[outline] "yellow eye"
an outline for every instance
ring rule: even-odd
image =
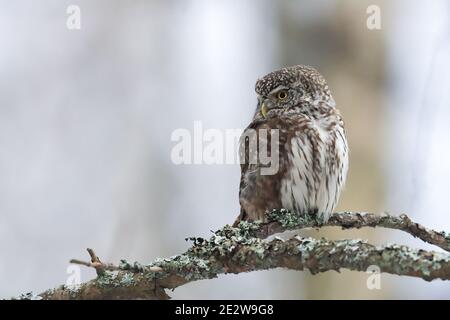
[[[280,100],[285,100],[288,96],[288,94],[286,90],[282,90],[277,93],[277,98]]]

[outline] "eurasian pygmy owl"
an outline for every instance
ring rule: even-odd
[[[299,214],[315,213],[320,220],[327,221],[337,204],[340,193],[345,183],[348,167],[348,150],[343,121],[325,79],[312,67],[297,65],[272,72],[257,81],[255,88],[258,99],[258,105],[252,121],[242,135],[240,152],[244,159],[241,163],[241,178],[239,195],[241,213],[234,225],[237,225],[240,220],[260,220],[265,221],[267,212],[276,209],[284,208]],[[272,129],[278,129],[278,147],[276,151],[278,158],[278,170],[272,174],[263,174],[261,169],[265,166],[259,161],[251,163],[249,154],[264,148],[270,153],[270,145],[275,142],[266,132]],[[256,150],[250,150],[247,133],[254,130],[259,138]],[[263,135],[261,129],[265,132],[264,144],[260,143]]]

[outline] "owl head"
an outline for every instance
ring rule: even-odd
[[[255,114],[255,118],[259,117],[266,118],[288,114],[286,115],[300,113],[312,116],[320,115],[321,112],[326,112],[327,108],[334,108],[335,104],[325,79],[320,75],[318,71],[311,67],[302,65],[283,68],[272,72],[266,75],[257,81],[255,86],[255,90],[258,96],[258,106]]]

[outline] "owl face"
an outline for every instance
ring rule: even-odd
[[[334,102],[325,79],[313,68],[301,65],[285,68],[270,73],[257,81],[255,88],[258,98],[258,105],[255,117],[267,118],[284,114],[297,113],[303,113],[309,115],[313,115],[317,112],[320,104],[320,108],[334,108]]]

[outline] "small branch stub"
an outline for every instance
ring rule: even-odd
[[[88,267],[90,267],[95,268],[97,275],[97,276],[101,276],[105,274],[105,271],[117,271],[121,269],[119,267],[112,264],[105,264],[101,262],[101,261],[95,253],[93,249],[88,248],[85,250],[87,250],[91,258],[91,262],[81,261],[83,260],[74,259],[70,260],[70,263],[81,265]]]

